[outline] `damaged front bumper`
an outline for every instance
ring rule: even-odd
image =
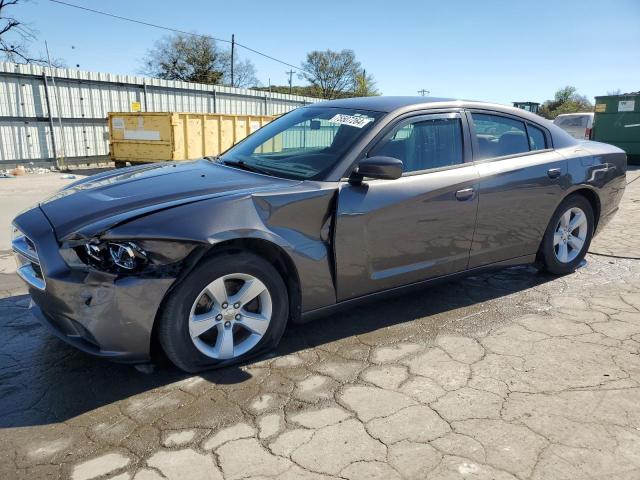
[[[20,275],[29,287],[29,292],[32,298],[31,312],[59,338],[87,353],[123,362],[141,362],[149,359],[153,326],[156,314],[166,293],[175,280],[175,276],[167,277],[120,276],[86,267],[69,266],[61,254],[59,245],[49,221],[40,208],[34,208],[15,218],[14,223],[18,230],[14,244],[14,249],[22,272],[36,272],[33,279],[25,275]]]

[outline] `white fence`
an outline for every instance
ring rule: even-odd
[[[282,114],[299,106],[317,101],[313,98],[243,89],[163,80],[143,77],[84,71],[73,69],[60,69],[0,62],[0,167],[23,163],[49,163],[64,155],[68,162],[91,162],[108,154],[107,127],[106,114],[113,111],[131,111],[133,102],[139,102],[142,111],[157,112],[186,112],[267,115]]]

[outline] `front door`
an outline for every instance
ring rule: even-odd
[[[478,200],[476,192],[478,178],[477,169],[470,161],[467,137],[459,112],[418,116],[403,120],[375,145],[368,155],[382,155],[402,159],[405,171],[401,178],[394,180],[365,180],[361,185],[343,184],[339,192],[335,233],[336,276],[339,301],[464,270],[467,266],[474,230]]]

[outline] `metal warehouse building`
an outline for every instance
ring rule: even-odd
[[[55,158],[64,157],[67,163],[95,162],[108,155],[107,117],[109,112],[126,112],[138,107],[144,112],[175,112],[220,113],[251,115],[275,115],[284,113],[302,105],[318,101],[314,98],[236,88],[164,80],[135,76],[93,72],[71,69],[62,69],[0,62],[0,169],[28,163],[51,165]]]

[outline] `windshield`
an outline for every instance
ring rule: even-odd
[[[251,170],[287,178],[322,180],[344,154],[380,117],[381,113],[361,110],[320,107],[307,107],[295,110],[275,120],[226,152],[220,157],[223,162],[231,165],[235,164]]]

